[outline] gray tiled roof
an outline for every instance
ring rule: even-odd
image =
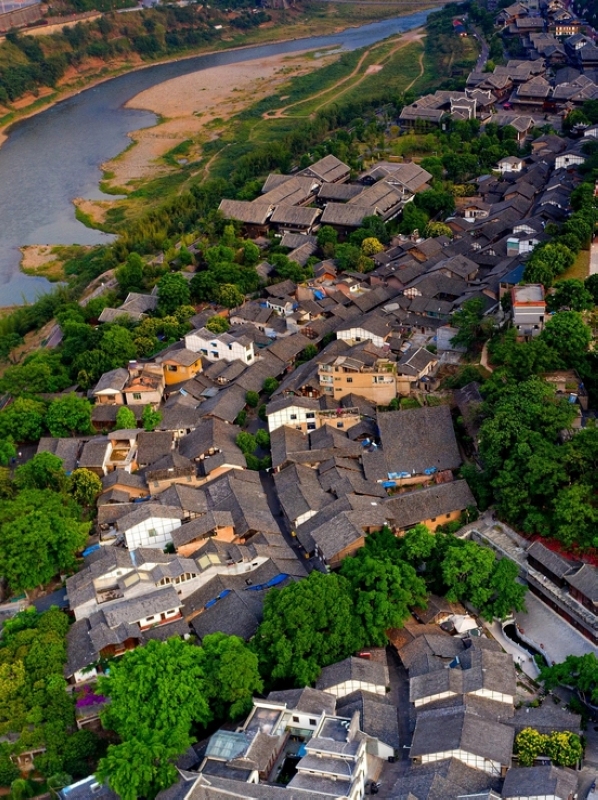
[[[470,506],[475,506],[476,502],[465,480],[459,480],[446,483],[433,485],[427,488],[396,495],[388,500],[384,506],[387,517],[399,529],[431,519],[438,519],[444,515],[463,510]]]
[[[412,758],[460,749],[465,752],[506,765],[511,763],[514,732],[509,726],[476,715],[461,708],[453,709],[449,708],[423,711],[418,714],[410,754]]]
[[[137,460],[138,464],[142,467],[153,464],[165,455],[169,454],[172,448],[172,442],[173,440],[171,431],[140,431],[137,438],[138,447]]]
[[[567,800],[576,795],[578,784],[577,775],[573,770],[549,766],[536,766],[521,768],[512,768],[508,770],[502,790],[502,797],[506,800],[514,799],[521,800],[543,796],[555,797],[559,800]]]
[[[584,564],[581,568],[572,574],[566,576],[567,583],[586,597],[591,602],[596,606],[598,603],[598,570],[590,564]]]
[[[400,745],[397,712],[397,708],[385,698],[387,697],[361,690],[352,693],[338,700],[336,711],[338,715],[351,718],[354,712],[358,711],[360,715],[360,729],[368,735],[376,738],[387,745],[398,749]]]
[[[536,541],[527,549],[527,557],[531,556],[547,568],[552,573],[559,578],[563,578],[574,569],[576,565],[562,556],[546,547],[542,542]]]
[[[136,622],[140,620],[163,612],[182,607],[182,602],[173,586],[166,586],[137,598],[132,598],[115,604],[105,609],[104,614],[107,625],[112,628],[124,623]]]
[[[372,684],[381,687],[386,687],[389,682],[388,668],[386,663],[355,657],[350,657],[327,667],[324,667],[316,684],[316,688],[324,691],[347,681],[355,681]]]
[[[164,506],[157,502],[147,502],[140,505],[118,520],[118,527],[119,531],[124,532],[145,521],[152,518],[171,519],[183,519],[183,513],[180,508]]]
[[[377,419],[384,456],[388,472],[408,472],[423,473],[425,469],[435,468],[439,471],[460,467],[461,459],[454,431],[449,406],[427,407],[379,413]],[[387,475],[369,475],[366,466],[366,476],[374,480],[387,478]],[[367,452],[364,456],[364,465],[366,461]]]
[[[286,704],[287,709],[297,710],[306,713],[319,715],[323,712],[331,715],[335,713],[336,704],[336,700],[335,696],[326,692],[308,687],[301,689],[295,689],[270,692],[267,697],[268,701]]]
[[[466,798],[473,800],[497,800],[501,796],[493,791],[500,785],[500,780],[480,770],[467,766],[456,758],[451,758],[427,764],[411,766],[404,775],[398,779],[392,790],[392,797],[396,800],[462,800]]]

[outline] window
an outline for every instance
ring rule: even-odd
[[[172,372],[176,372],[178,371],[178,367],[175,365],[167,365],[167,371]]]
[[[351,377],[347,377],[346,382],[349,383],[353,383],[353,378]]]
[[[449,519],[451,515],[452,514],[448,513],[445,515],[447,519]]]
[[[133,399],[136,400],[141,400],[142,398],[142,397],[141,393],[135,392],[137,393],[133,393]]]
[[[148,530],[148,536],[153,538],[154,537],[157,535],[157,532],[155,528],[152,528]]]
[[[315,418],[315,412],[308,412],[306,413],[306,417],[307,419],[311,419]]]
[[[317,723],[316,719],[309,718],[309,724],[312,725],[316,725]]]
[[[298,716],[293,716],[292,719],[292,721],[298,723],[300,721]]]
[[[316,428],[316,424],[313,422],[309,422],[311,423],[307,423],[307,430],[315,430]]]
[[[291,420],[297,420],[297,414],[291,414],[290,417]]]
[[[337,422],[336,427],[339,428],[344,428],[344,422],[340,421],[342,422]]]

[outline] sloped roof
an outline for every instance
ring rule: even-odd
[[[459,749],[468,753],[506,765],[511,763],[514,734],[512,727],[476,715],[461,708],[454,709],[448,708],[420,712],[418,715],[410,753],[411,758],[438,753],[442,753]]]

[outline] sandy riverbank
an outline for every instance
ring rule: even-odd
[[[225,121],[262,98],[274,92],[283,84],[292,78],[318,69],[339,57],[338,53],[315,60],[304,53],[285,54],[229,65],[210,68],[169,80],[152,87],[128,101],[127,107],[152,111],[165,120],[156,126],[132,132],[130,136],[134,145],[111,161],[101,166],[110,173],[110,184],[119,187],[157,176],[173,168],[160,159],[181,142],[192,141],[187,152],[178,156],[193,162],[199,156],[202,143],[217,135]]]

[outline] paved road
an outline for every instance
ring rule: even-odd
[[[598,240],[594,239],[591,246],[590,260],[589,271],[589,275],[598,274]]]
[[[525,600],[527,612],[517,612],[515,616],[517,623],[524,631],[526,636],[536,643],[550,660],[557,663],[563,662],[568,655],[582,655],[594,651],[591,642],[579,633],[562,618],[535,596],[528,591]]]

